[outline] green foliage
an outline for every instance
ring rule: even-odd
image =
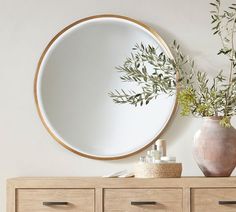
[[[231,117],[222,117],[222,119],[220,121],[220,125],[221,125],[228,128],[231,127],[230,118]]]
[[[184,89],[179,92],[178,95],[178,100],[182,107],[181,114],[181,115],[186,116],[190,115],[191,111],[196,110],[196,93],[193,89],[189,87],[189,88]]]
[[[109,93],[114,102],[123,104],[128,103],[136,106],[139,105],[148,104],[151,100],[156,99],[159,95],[164,93],[170,96],[174,95],[177,87],[179,91],[177,95],[181,110],[182,115],[187,116],[191,114],[197,117],[216,116],[223,116],[220,122],[221,126],[230,127],[230,117],[236,114],[236,53],[234,44],[235,40],[236,26],[236,4],[232,4],[227,10],[220,11],[220,0],[216,0],[211,3],[213,9],[211,12],[213,34],[219,36],[222,46],[217,55],[225,55],[229,60],[229,77],[224,76],[222,69],[212,80],[205,72],[197,70],[195,66],[194,60],[182,53],[178,44],[175,40],[171,48],[175,58],[168,57],[159,49],[149,45],[145,47],[142,43],[136,45],[133,49],[130,57],[127,58],[123,65],[117,68],[121,75],[120,79],[124,82],[135,82],[140,90],[138,91],[126,91],[122,89],[121,91],[116,90]]]
[[[127,58],[122,66],[117,67],[117,70],[121,73],[121,77],[120,77],[123,82],[134,82],[141,88],[141,92],[136,92],[132,90],[128,91],[121,90],[121,91],[116,90],[113,92],[108,93],[113,99],[115,103],[128,103],[137,106],[138,104],[142,106],[144,103],[147,104],[153,99],[157,98],[157,96],[163,93],[174,93],[176,85],[175,71],[173,68],[171,59],[166,57],[166,56],[163,52],[159,54],[156,52],[159,50],[149,45],[147,46],[137,44],[133,49],[131,57]],[[153,73],[148,73],[147,66],[153,69]]]

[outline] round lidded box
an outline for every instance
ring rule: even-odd
[[[134,172],[136,178],[177,178],[181,177],[182,169],[182,163],[145,163],[139,162],[135,164]]]

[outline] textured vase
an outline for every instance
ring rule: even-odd
[[[193,153],[196,161],[198,165],[206,177],[226,177],[230,176],[236,165],[236,130],[232,127],[228,128],[222,127],[219,123],[220,117],[205,117],[202,126],[196,133],[194,137],[194,142]]]

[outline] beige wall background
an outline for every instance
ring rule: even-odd
[[[37,62],[45,46],[55,34],[65,26],[83,17],[98,14],[110,13],[128,16],[143,22],[155,28],[169,45],[175,38],[180,43],[185,52],[196,58],[199,67],[212,74],[222,68],[228,68],[224,61],[219,59],[216,54],[220,44],[217,37],[213,37],[210,28],[209,7],[209,1],[203,0],[180,0],[176,1],[168,0],[92,0],[0,0],[0,120],[0,211],[5,211],[5,182],[7,178],[19,176],[97,176],[123,169],[131,169],[141,154],[117,161],[100,161],[83,158],[68,151],[58,144],[51,138],[42,125],[36,112],[33,95],[33,81]],[[168,148],[171,155],[176,155],[178,160],[183,162],[183,175],[202,175],[192,156],[192,144],[194,134],[201,124],[201,119],[185,118],[181,117],[177,114],[164,136],[169,141]],[[225,0],[224,3],[230,3],[230,0]]]

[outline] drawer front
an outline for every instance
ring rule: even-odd
[[[104,211],[107,212],[146,212],[162,211],[169,212],[182,212],[182,189],[105,189],[104,198]]]
[[[65,211],[76,212],[80,211],[87,212],[94,212],[94,189],[17,189],[16,198],[16,206],[17,212],[54,212],[58,210],[62,212]]]
[[[192,212],[235,212],[236,210],[236,188],[211,188],[209,189],[191,189],[191,206]],[[218,202],[221,201],[221,203]]]

